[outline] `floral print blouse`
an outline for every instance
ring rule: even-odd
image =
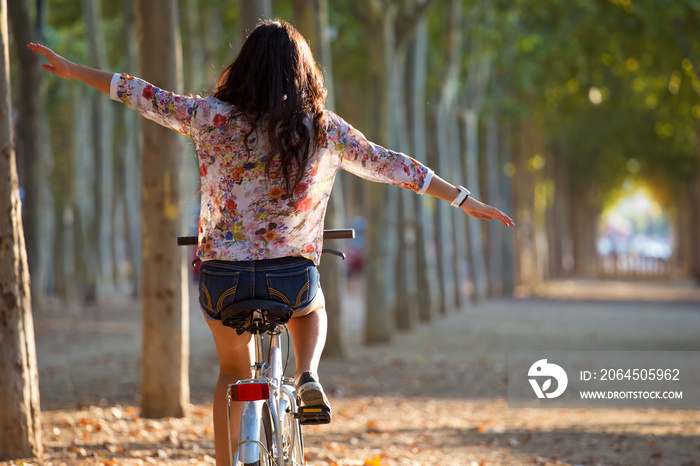
[[[201,180],[201,203],[198,254],[202,260],[219,260],[236,261],[269,259],[290,256],[303,256],[318,264],[320,259],[325,211],[337,170],[342,169],[368,180],[396,185],[423,194],[427,188],[433,175],[433,171],[406,155],[389,150],[368,141],[361,133],[331,111],[325,110],[326,144],[315,149],[309,160],[302,180],[291,193],[287,192],[283,177],[277,174],[279,164],[272,160],[268,177],[266,167],[269,155],[269,146],[264,135],[250,135],[247,149],[243,139],[251,127],[243,118],[237,118],[229,122],[229,116],[235,107],[212,97],[182,96],[158,88],[143,80],[124,74],[115,74],[111,82],[110,97],[125,104],[145,117],[188,136],[194,140],[198,157]]]

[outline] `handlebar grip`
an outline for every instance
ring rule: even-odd
[[[198,243],[198,237],[196,236],[178,236],[177,241],[178,246],[195,245],[199,244]]]
[[[323,239],[351,239],[355,238],[355,229],[330,229],[328,230],[324,230]]]

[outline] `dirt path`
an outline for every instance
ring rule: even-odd
[[[354,310],[362,300],[356,288],[343,321],[348,329],[348,358],[344,361],[323,360],[321,374],[336,413],[332,425],[307,428],[305,434],[310,465],[512,465],[535,464],[627,465],[700,465],[700,410],[580,409],[513,409],[507,407],[506,358],[509,350],[700,350],[700,291],[686,283],[627,283],[574,281],[548,284],[535,292],[555,299],[488,300],[409,333],[397,334],[391,345],[367,348],[361,346],[362,315]],[[138,416],[140,321],[137,307],[129,301],[114,301],[98,309],[57,312],[36,320],[45,456],[39,464],[212,464],[213,448],[209,399],[217,374],[216,359],[207,328],[196,310],[191,314],[191,415],[185,419],[145,420]]]

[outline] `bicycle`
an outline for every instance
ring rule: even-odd
[[[305,466],[303,440],[301,425],[322,423],[325,414],[318,408],[301,407],[293,380],[283,375],[290,354],[287,347],[287,360],[283,365],[281,334],[287,329],[287,346],[290,339],[286,325],[293,314],[293,309],[285,304],[270,300],[252,299],[228,305],[221,310],[222,325],[234,328],[239,335],[248,332],[254,336],[255,350],[254,376],[229,385],[227,389],[227,414],[229,434],[229,456],[232,465],[257,466]],[[230,411],[232,402],[243,402],[239,437],[235,455],[233,451]],[[354,239],[354,229],[324,230],[324,239]],[[197,245],[197,236],[180,236],[177,245]],[[323,253],[330,253],[345,258],[342,252],[324,248]],[[264,355],[264,336],[269,338],[267,359]]]

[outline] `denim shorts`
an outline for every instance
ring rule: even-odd
[[[287,257],[275,259],[252,261],[226,261],[212,260],[202,262],[199,277],[199,302],[202,309],[211,320],[221,320],[220,315],[222,309],[229,304],[250,299],[265,299],[283,303],[292,307],[295,311],[306,308],[316,297],[320,284],[319,272],[311,260],[301,257]]]

